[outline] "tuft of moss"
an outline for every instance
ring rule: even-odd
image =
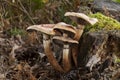
[[[120,0],[111,0],[114,2],[120,3]]]
[[[116,30],[120,29],[120,22],[119,22],[116,20],[110,17],[106,16],[101,13],[97,13],[95,14],[91,14],[88,16],[95,18],[99,19],[98,20],[98,22],[96,24],[92,25],[88,25],[85,27],[85,31],[91,31],[94,32],[92,31],[104,30],[108,30],[106,31],[111,30]]]
[[[116,63],[120,63],[120,59],[118,57],[115,61]]]

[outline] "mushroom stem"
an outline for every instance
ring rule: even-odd
[[[83,33],[84,25],[81,25],[79,24],[76,29],[76,33],[74,39],[78,41],[79,41]],[[78,50],[78,45],[73,45],[72,48],[72,57],[75,65],[77,68],[77,62]]]
[[[63,67],[65,71],[65,72],[69,71],[71,67],[70,55],[69,50],[69,45],[67,44],[65,44],[63,50]]]
[[[76,67],[78,66],[77,62],[78,54],[78,45],[73,45],[72,50],[72,56],[74,63]]]
[[[68,37],[68,35],[64,33],[63,34],[64,37]]]
[[[79,24],[76,29],[76,33],[74,39],[78,41],[79,41],[79,40],[82,35],[84,29],[84,25],[81,25]]]
[[[50,41],[50,36],[46,34],[43,34],[43,41],[46,40],[48,40],[49,39]]]
[[[66,72],[70,70],[71,66],[70,55],[69,48],[69,44],[64,44],[63,53],[63,68],[65,71]],[[67,37],[69,36],[65,33],[63,33],[63,37]]]
[[[52,51],[50,47],[50,39],[48,35],[44,34],[43,35],[43,42],[45,53],[51,65],[57,70],[61,72],[65,72],[64,71],[60,65],[58,63],[54,56]]]

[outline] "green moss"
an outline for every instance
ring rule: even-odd
[[[118,57],[115,61],[116,63],[120,63],[120,59]]]
[[[25,30],[21,29],[19,29],[15,27],[16,28],[11,29],[9,33],[14,36],[18,35],[18,34],[22,36],[26,34]]]
[[[120,0],[111,0],[114,2],[120,3]]]
[[[85,27],[85,31],[92,31],[105,30],[113,30],[120,29],[120,22],[119,22],[116,20],[110,17],[108,17],[104,15],[101,13],[97,13],[95,14],[91,14],[88,16],[95,18],[99,19],[98,20],[98,21],[95,25],[91,26],[92,25],[88,25]]]

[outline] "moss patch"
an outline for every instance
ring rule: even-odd
[[[111,0],[114,2],[120,3],[120,0]]]
[[[120,63],[120,59],[118,57],[115,61],[116,63]]]
[[[108,17],[104,15],[101,13],[95,13],[97,14],[92,14],[88,15],[91,17],[99,19],[98,20],[98,22],[94,25],[92,26],[88,25],[85,27],[85,31],[93,31],[104,30],[108,30],[106,31],[111,30],[116,30],[120,29],[120,22],[119,22],[116,20],[110,17]]]

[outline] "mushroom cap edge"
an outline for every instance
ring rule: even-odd
[[[62,44],[66,43],[71,44],[78,44],[79,42],[70,38],[68,38],[61,36],[54,36],[52,39],[52,41],[56,44]],[[57,41],[56,42],[56,40],[57,40]]]
[[[27,29],[27,31],[31,30],[35,30],[48,35],[55,35],[55,33],[52,27],[45,27],[41,25],[31,25],[33,26],[29,26]]]

